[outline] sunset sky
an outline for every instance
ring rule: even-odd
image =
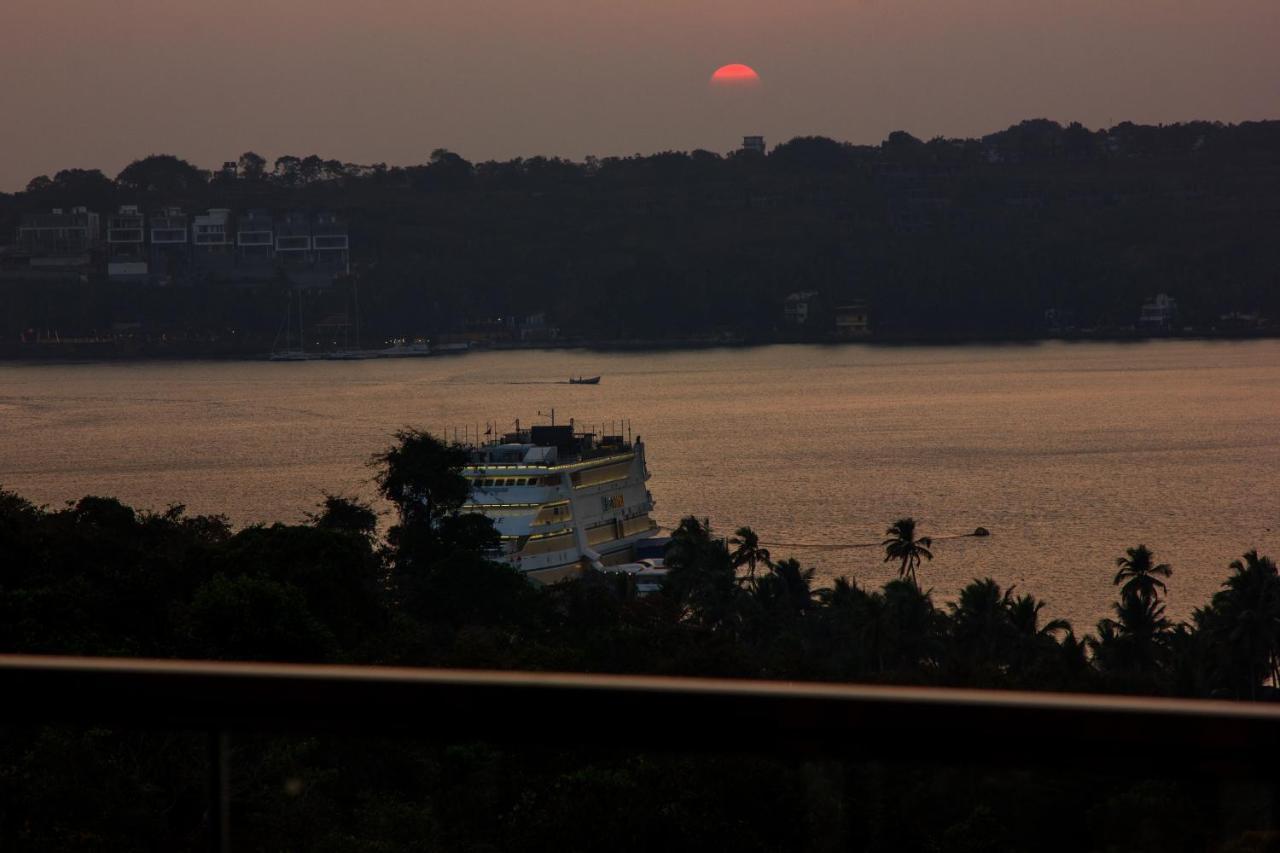
[[[18,190],[33,176],[68,167],[99,168],[111,176],[134,157],[165,151],[210,168],[251,148],[267,157],[311,154],[357,162],[417,163],[442,146],[475,160],[537,154],[580,157],[702,147],[728,151],[747,133],[764,133],[770,144],[809,133],[874,144],[898,128],[922,137],[979,135],[1034,116],[1098,126],[1120,121],[1167,122],[1200,118],[1236,121],[1280,116],[1280,2],[1276,0],[951,0],[648,0],[628,5],[611,0],[484,0],[475,3],[391,0],[333,3],[316,0],[229,0],[205,4],[167,0],[2,0],[0,18],[0,190]],[[739,62],[753,66],[765,83],[748,98],[726,98],[706,84],[716,67]]]

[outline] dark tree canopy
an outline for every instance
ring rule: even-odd
[[[433,524],[458,511],[470,493],[470,486],[457,470],[466,463],[466,451],[443,441],[424,431],[408,429],[395,433],[397,443],[375,457],[375,464],[379,466],[377,481],[383,496],[394,504],[404,524],[420,519]]]
[[[886,340],[954,340],[1136,334],[1143,303],[1163,291],[1177,302],[1176,317],[1157,333],[1266,334],[1265,319],[1280,316],[1280,247],[1260,225],[1280,188],[1280,122],[1191,122],[1157,127],[1126,122],[1096,130],[1037,117],[980,138],[922,140],[898,130],[874,147],[811,136],[777,141],[767,156],[674,151],[570,160],[537,155],[474,164],[457,152],[436,148],[419,165],[350,164],[315,153],[281,155],[271,164],[250,150],[217,179],[172,155],[153,155],[129,165],[113,182],[91,170],[73,169],[33,179],[27,191],[0,199],[0,235],[14,235],[24,214],[84,204],[103,215],[126,203],[150,213],[163,206],[339,212],[350,224],[352,270],[358,274],[361,322],[370,339],[452,336],[485,339],[503,323],[545,313],[545,326],[574,341],[816,341],[836,338],[836,308],[864,303],[873,337]],[[0,346],[36,326],[84,336],[123,320],[141,322],[149,346],[194,334],[254,355],[270,348],[279,328],[279,298],[263,281],[239,287],[151,289],[108,281],[102,271],[82,282],[5,287],[0,294]],[[787,323],[783,309],[788,294],[818,292],[810,323]],[[314,318],[352,309],[346,293],[306,313]]]
[[[204,188],[208,180],[208,173],[175,156],[166,154],[154,154],[133,162],[124,168],[116,178],[116,183],[123,189],[181,199],[191,196]]]
[[[246,180],[253,181],[258,181],[263,179],[265,175],[266,159],[253,151],[249,151],[242,154],[238,159],[238,168],[240,176]]]

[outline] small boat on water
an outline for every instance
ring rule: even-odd
[[[600,384],[601,376],[598,375],[593,377],[582,377],[580,376],[576,378],[570,377],[569,380],[569,384],[590,385],[595,385]]]

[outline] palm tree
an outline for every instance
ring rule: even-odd
[[[757,563],[761,563],[772,568],[771,555],[768,549],[761,547],[758,536],[752,528],[744,526],[739,528],[730,539],[729,544],[736,547],[731,555],[735,568],[740,568],[745,564],[748,568],[749,583],[754,586]]]
[[[975,579],[961,590],[957,601],[949,604],[953,638],[959,646],[975,653],[976,657],[993,663],[1002,656],[1012,635],[1009,613],[1012,600],[1012,589],[1002,591],[998,583],[990,578],[981,580]]]
[[[799,561],[793,558],[788,558],[771,565],[770,575],[760,585],[760,592],[767,598],[778,599],[786,603],[789,609],[799,612],[805,611],[812,606],[814,595],[812,584],[815,568],[804,569]]]
[[[700,554],[713,540],[709,519],[699,519],[693,515],[682,518],[672,536],[665,553],[666,565],[670,567],[690,565],[696,563]]]
[[[823,588],[815,591],[815,595],[822,604],[831,608],[839,608],[851,606],[852,602],[860,601],[866,593],[858,587],[856,582],[845,576],[836,578],[832,586]]]
[[[854,626],[854,646],[861,659],[861,671],[869,671],[879,674],[885,672],[887,655],[892,650],[889,635],[889,623],[886,599],[881,591],[861,591],[855,590],[862,593],[861,598],[851,602],[853,606],[849,608]]]
[[[1153,598],[1145,599],[1135,593],[1123,594],[1120,601],[1113,605],[1117,619],[1101,619],[1097,625],[1098,637],[1087,639],[1103,672],[1121,673],[1155,678],[1164,657],[1164,652],[1171,633],[1172,625],[1165,617],[1165,607]]]
[[[908,672],[935,666],[945,652],[945,617],[934,606],[929,592],[922,591],[916,582],[896,578],[883,586],[884,604],[885,638],[889,655],[889,669]]]
[[[1127,548],[1125,556],[1116,559],[1118,571],[1113,581],[1115,585],[1123,585],[1121,592],[1122,597],[1135,596],[1144,603],[1156,600],[1167,589],[1166,584],[1159,578],[1169,578],[1173,572],[1168,564],[1155,564],[1153,552],[1144,545],[1140,544],[1135,548]]]
[[[916,537],[916,522],[912,517],[899,519],[885,531],[888,537],[881,544],[885,551],[885,562],[900,561],[899,578],[909,577],[912,583],[917,585],[916,570],[922,559],[932,560],[933,555],[930,549],[932,542],[930,537]]]
[[[884,597],[880,592],[865,590],[847,577],[837,577],[831,587],[817,591],[816,595],[825,606],[822,610],[831,631],[833,653],[837,655],[838,671],[848,678],[854,679],[885,671],[885,636]]]
[[[664,552],[668,573],[662,590],[666,597],[680,603],[684,617],[712,627],[733,621],[735,600],[739,591],[735,580],[736,572],[724,540],[713,536],[709,521],[690,516],[681,520]]]
[[[1256,699],[1258,687],[1269,681],[1274,685],[1280,685],[1280,577],[1274,560],[1258,554],[1255,548],[1230,564],[1233,573],[1224,583],[1224,589],[1214,596],[1206,620],[1216,641],[1225,652],[1226,669],[1234,672],[1233,687],[1239,696],[1246,694]]]
[[[1003,590],[992,578],[976,579],[961,590],[956,601],[949,604],[952,659],[962,667],[961,673],[1008,672],[1030,668],[1053,657],[1058,647],[1057,632],[1069,632],[1070,626],[1065,620],[1053,620],[1041,626],[1039,616],[1045,604],[1031,595],[1015,596],[1013,587]]]
[[[1064,619],[1054,619],[1041,626],[1039,624],[1039,613],[1047,605],[1044,601],[1036,599],[1032,594],[1026,594],[1012,599],[1007,605],[1010,620],[1017,634],[1025,638],[1052,637],[1058,632],[1072,632],[1071,623]]]
[[[1006,602],[1006,614],[1013,633],[1011,641],[1011,664],[1016,669],[1038,671],[1043,674],[1055,670],[1077,671],[1074,650],[1078,649],[1082,655],[1085,647],[1076,641],[1070,623],[1064,619],[1052,619],[1040,625],[1040,612],[1047,605],[1030,594],[1013,597],[1011,587]],[[1059,643],[1058,634],[1063,637]]]

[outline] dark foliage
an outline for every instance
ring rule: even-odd
[[[457,153],[438,149],[420,166],[355,165],[312,155],[278,157],[271,168],[253,151],[240,156],[235,177],[213,176],[171,155],[152,155],[129,165],[113,182],[95,170],[73,169],[33,179],[25,192],[0,197],[0,234],[13,235],[21,213],[84,204],[104,212],[121,205],[339,210],[350,216],[364,330],[371,336],[491,333],[499,319],[545,312],[564,337],[595,340],[792,339],[830,336],[835,305],[865,299],[874,333],[881,339],[1039,336],[1049,330],[1083,334],[1131,330],[1144,300],[1162,291],[1178,300],[1177,326],[1211,330],[1233,311],[1280,317],[1280,243],[1273,239],[1274,199],[1280,187],[1280,122],[1190,123],[1156,127],[1124,123],[1098,131],[1036,118],[979,139],[920,139],[895,131],[880,146],[858,146],[813,136],[784,141],[764,157],[676,152],[572,161],[539,157],[473,164]],[[282,315],[281,300],[269,287],[149,289],[94,281],[81,285],[7,285],[0,297],[0,337],[11,341],[27,328],[59,328],[66,335],[133,321],[158,334],[217,336],[222,346],[269,347]],[[782,303],[788,292],[820,291],[812,322],[798,330],[782,324]]]
[[[1043,618],[1044,601],[977,579],[943,608],[909,575],[872,591],[845,579],[815,590],[811,568],[764,552],[750,527],[736,531],[733,550],[703,520],[685,518],[668,548],[669,581],[662,594],[640,599],[624,577],[594,573],[552,587],[535,588],[509,567],[485,559],[493,525],[463,512],[467,495],[456,452],[420,431],[404,431],[379,459],[381,487],[397,513],[390,534],[380,540],[372,508],[330,495],[304,525],[255,526],[233,532],[220,517],[188,517],[180,506],[155,515],[97,496],[51,511],[0,490],[0,651],[347,662],[756,677],[1267,698],[1273,690],[1280,651],[1280,583],[1274,562],[1252,551],[1231,564],[1225,587],[1188,624],[1172,625],[1163,613],[1164,572],[1146,548],[1133,548],[1122,561],[1115,615],[1081,641],[1064,621]],[[1267,805],[1247,790],[1227,796],[1193,783],[1143,782],[1143,768],[1118,755],[1125,779],[984,771],[946,766],[947,744],[938,744],[938,766],[833,765],[735,756],[621,755],[255,735],[236,739],[237,833],[260,849],[593,849],[602,838],[623,851],[655,848],[822,849],[1054,850],[1207,847],[1234,839],[1247,850]],[[46,727],[0,735],[0,847],[19,849],[193,849],[201,840],[204,759],[199,738]],[[895,562],[925,538],[900,520],[884,548]],[[525,720],[512,708],[512,726],[571,725],[572,720]],[[674,720],[620,720],[619,725],[678,726]],[[928,732],[867,732],[867,737],[928,737]],[[1215,824],[1217,804],[1230,802],[1231,814]]]

